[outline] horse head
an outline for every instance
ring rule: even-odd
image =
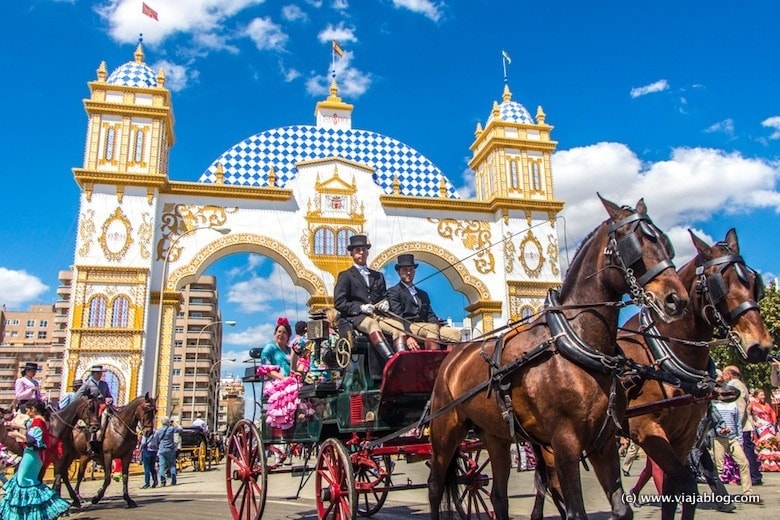
[[[664,321],[672,321],[682,316],[688,303],[688,295],[677,274],[672,261],[674,250],[668,236],[655,226],[647,213],[647,208],[643,198],[639,200],[635,209],[628,206],[619,206],[599,196],[610,217],[606,223],[608,232],[607,245],[604,251],[606,267],[611,268],[607,276],[608,282],[616,292],[629,294],[635,303],[650,308]]]
[[[739,252],[737,232],[733,228],[727,232],[725,239],[711,246],[690,230],[691,239],[698,253],[696,260],[694,309],[703,320],[716,329],[716,336],[725,338],[740,354],[748,363],[758,363],[766,360],[768,354],[774,346],[772,338],[761,316],[758,302],[764,297],[764,284],[761,275],[753,269],[747,266]]]
[[[135,416],[145,435],[149,435],[154,431],[156,408],[156,398],[150,397],[148,391],[144,396],[144,401],[135,409]]]

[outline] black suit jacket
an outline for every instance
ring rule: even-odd
[[[369,285],[367,286],[363,277],[355,265],[339,274],[334,288],[334,306],[343,318],[349,321],[356,327],[367,316],[361,313],[360,306],[364,304],[375,304],[386,297],[386,280],[381,272],[369,269]]]
[[[438,318],[432,310],[429,295],[423,290],[416,288],[416,294],[419,301],[419,305],[414,299],[410,292],[401,282],[390,288],[387,293],[387,297],[390,305],[390,311],[395,314],[411,322],[418,322],[438,323]]]

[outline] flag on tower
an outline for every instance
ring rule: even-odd
[[[145,3],[142,3],[142,13],[147,16],[157,21],[159,21],[158,17],[158,13]]]
[[[332,48],[334,53],[341,57],[343,56],[344,52],[340,47],[336,41],[337,40],[332,40]]]
[[[511,59],[507,52],[504,50],[502,50],[502,56],[504,60],[505,60],[507,64],[511,64]]]

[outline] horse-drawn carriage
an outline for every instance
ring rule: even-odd
[[[773,345],[759,315],[760,277],[744,265],[734,236],[711,247],[693,240],[700,256],[675,273],[668,238],[651,223],[642,200],[635,210],[603,201],[611,217],[594,230],[577,250],[560,293],[550,293],[542,318],[527,324],[511,324],[505,335],[453,347],[448,351],[399,352],[380,370],[367,340],[341,332],[337,359],[348,358],[335,379],[303,386],[299,395],[303,406],[292,428],[281,431],[243,419],[233,429],[227,445],[226,477],[230,511],[235,519],[259,520],[264,510],[268,473],[300,471],[299,492],[313,474],[318,518],[354,518],[379,512],[390,491],[428,487],[432,518],[438,519],[443,495],[447,492],[461,518],[509,518],[507,488],[510,444],[519,438],[533,442],[537,459],[537,483],[549,485],[562,516],[585,516],[578,466],[585,452],[611,502],[613,518],[631,518],[631,510],[622,500],[617,448],[611,437],[627,424],[626,401],[637,398],[622,388],[652,380],[664,392],[702,392],[712,389],[707,348],[683,352],[683,348],[711,346],[713,321],[726,330],[726,336],[748,362],[762,362]],[[687,322],[680,330],[664,323],[635,329],[637,339],[665,341],[662,360],[652,353],[627,357],[615,344],[622,293],[664,320]],[[696,494],[683,475],[675,475],[676,454],[667,444],[646,447],[668,475],[675,474],[663,491]],[[430,461],[431,473],[427,483],[393,483],[392,455],[404,456],[408,462]],[[270,464],[267,452],[296,442],[307,446],[302,466],[282,467],[275,456]],[[695,432],[700,415],[695,411],[679,419]],[[692,517],[692,500],[683,505],[684,518]],[[490,452],[491,472],[482,451]],[[542,518],[541,507],[532,513],[532,518]],[[682,440],[674,450],[689,449]],[[693,311],[682,313],[690,299]],[[556,466],[553,479],[545,469]],[[664,359],[671,360],[675,368],[664,366]],[[656,433],[667,425],[657,424]],[[316,463],[309,461],[316,450]],[[696,329],[696,320],[706,324]],[[315,343],[325,339],[315,334]]]
[[[210,436],[199,428],[195,427],[193,428],[183,428],[181,434],[181,448],[178,454],[178,462],[189,461],[195,471],[205,471],[211,468],[211,464],[213,459],[212,453],[215,448],[212,444]]]

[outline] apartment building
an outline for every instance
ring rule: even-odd
[[[242,380],[234,376],[223,378],[219,381],[218,405],[216,418],[210,415],[208,422],[209,426],[214,432],[221,433],[225,433],[228,426],[233,424],[244,417],[245,398],[244,397],[244,386]]]
[[[64,343],[67,320],[63,324],[56,306],[38,304],[30,306],[27,311],[15,311],[4,309],[2,313],[2,323],[0,332],[0,403],[6,406],[14,400],[14,383],[21,374],[20,367],[29,362],[36,362],[40,368],[36,377],[41,383],[41,390],[48,399],[54,402],[58,402],[62,380],[62,374]]]

